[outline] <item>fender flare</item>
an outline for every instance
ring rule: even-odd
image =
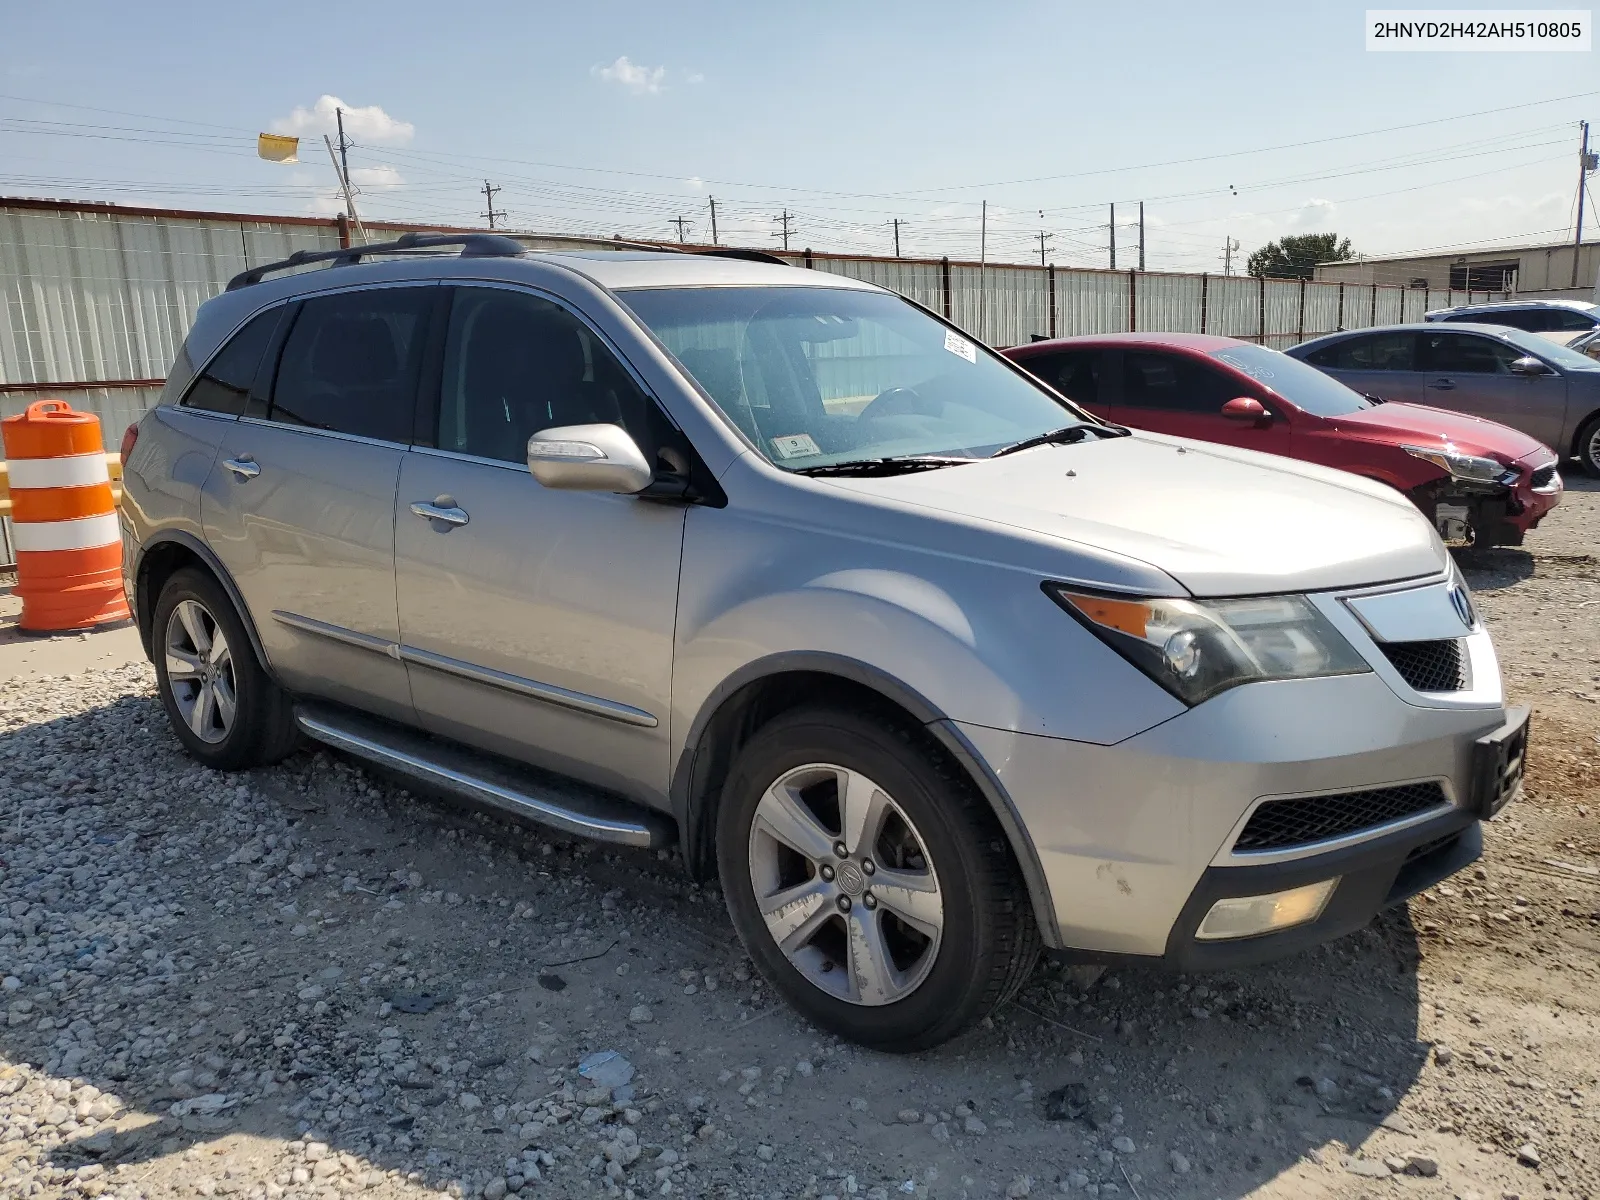
[[[141,546],[134,566],[133,577],[136,590],[142,589],[146,559],[151,551],[161,546],[175,544],[194,554],[216,579],[227,595],[246,632],[257,661],[273,682],[281,684],[265,652],[251,614],[229,572],[215,553],[200,539],[186,530],[172,529],[157,534]],[[141,628],[141,637],[146,643],[146,652],[154,662],[153,638],[153,623],[148,630]],[[149,621],[153,622],[155,597],[151,596]]]
[[[818,651],[785,651],[750,661],[727,677],[706,697],[690,726],[670,781],[670,801],[686,853],[704,814],[699,811],[695,774],[707,729],[726,703],[747,686],[782,674],[805,673],[831,676],[863,686],[909,713],[948,752],[988,802],[1019,864],[1044,944],[1059,949],[1060,940],[1049,886],[1036,850],[1006,789],[954,722],[922,694],[894,676],[870,664],[848,656]]]

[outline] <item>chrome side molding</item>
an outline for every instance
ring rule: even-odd
[[[307,737],[422,783],[574,836],[641,848],[660,848],[677,841],[676,825],[668,816],[582,785],[496,762],[469,750],[342,709],[301,703],[295,707],[296,724]]]

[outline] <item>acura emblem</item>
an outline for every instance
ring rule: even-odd
[[[1464,587],[1455,584],[1449,591],[1449,599],[1458,617],[1466,628],[1471,629],[1475,623],[1475,614],[1469,597]]]

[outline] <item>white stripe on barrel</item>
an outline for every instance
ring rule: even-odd
[[[40,552],[89,549],[120,542],[120,527],[116,514],[109,513],[72,520],[36,523],[14,523],[12,533],[14,547],[19,552]]]
[[[108,482],[110,478],[105,455],[100,453],[38,459],[12,459],[8,465],[10,488],[36,488],[79,487]]]

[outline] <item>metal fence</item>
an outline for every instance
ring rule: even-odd
[[[114,448],[122,429],[156,402],[167,369],[199,307],[239,271],[303,251],[340,246],[342,229],[334,220],[170,211],[62,202],[0,200],[0,416],[14,415],[38,398],[60,398],[101,417],[108,448]],[[1427,291],[1389,286],[1239,277],[834,255],[805,251],[785,256],[798,266],[877,283],[942,314],[990,345],[1007,346],[1042,337],[1145,330],[1215,333],[1280,348],[1334,330],[1419,319],[1429,309],[1505,298],[1503,293]],[[533,247],[608,246],[609,240],[533,237]],[[367,227],[377,239],[431,227],[382,224]],[[0,529],[0,566],[7,562],[8,530]]]

